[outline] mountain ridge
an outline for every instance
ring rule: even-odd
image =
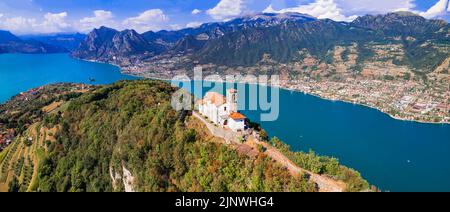
[[[55,46],[58,46],[67,49],[68,51],[72,51],[79,47],[79,45],[86,37],[86,35],[81,33],[58,33],[54,34],[50,34],[28,35],[23,35],[18,37],[25,40],[33,39],[43,43]]]
[[[373,43],[403,43],[405,53],[404,62],[418,70],[428,72],[443,61],[442,54],[433,49],[421,49],[421,45],[431,40],[439,45],[449,42],[449,24],[441,20],[430,20],[413,13],[398,12],[381,15],[370,15],[362,16],[351,22],[338,22],[328,19],[317,19],[310,16],[295,13],[277,14],[265,13],[240,17],[226,22],[207,23],[195,28],[188,28],[175,31],[146,32],[141,36],[150,43],[159,45],[159,51],[153,51],[151,55],[144,55],[135,50],[134,55],[141,61],[147,61],[156,56],[161,55],[172,57],[176,55],[184,55],[203,64],[213,63],[218,65],[237,66],[253,66],[263,59],[264,55],[269,55],[275,61],[279,63],[285,63],[299,60],[303,58],[298,52],[305,49],[312,55],[326,61],[328,57],[327,53],[336,46],[357,43],[362,50],[365,48],[370,49]],[[434,56],[440,54],[432,64],[426,64],[426,61],[413,61],[412,55],[421,55],[431,51]],[[112,61],[111,54],[90,59],[105,61]],[[120,66],[120,60],[126,61],[125,54],[122,58],[117,62]],[[76,57],[84,54],[75,54]]]
[[[103,60],[119,57],[126,57],[136,55],[153,55],[161,53],[163,51],[163,47],[159,44],[147,41],[142,35],[133,30],[128,30],[118,31],[114,29],[105,27],[101,27],[89,33],[84,41],[82,41],[79,47],[71,53],[72,56],[81,58],[82,59]]]
[[[33,54],[44,53],[58,53],[67,52],[68,50],[62,47],[44,43],[34,39],[23,40],[8,31],[0,30],[0,53],[29,53]]]

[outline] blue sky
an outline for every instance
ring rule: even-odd
[[[439,18],[450,20],[450,12],[449,0],[0,0],[0,29],[9,30],[18,34],[56,33],[65,32],[86,32],[103,25],[119,29],[133,28],[140,32],[151,30],[155,31],[163,29],[176,29],[188,27],[194,27],[202,23],[227,20],[238,16],[266,11],[267,12],[297,12],[306,13],[319,18],[329,18],[339,21],[350,21],[361,15],[385,13],[394,11],[405,10],[418,13],[428,18]]]

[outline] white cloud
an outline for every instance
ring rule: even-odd
[[[135,30],[141,32],[152,30],[159,30],[165,28],[174,30],[182,28],[182,26],[174,24],[170,25],[168,24],[169,18],[159,9],[152,9],[144,12],[135,17],[126,18],[122,21],[115,20],[115,17],[111,11],[101,10],[97,10],[93,11],[93,16],[81,18],[80,20],[74,20],[68,21],[68,12],[54,13],[47,13],[43,15],[42,19],[22,17],[23,16],[13,17],[7,17],[1,16],[0,29],[5,29],[17,34],[30,34],[47,33],[70,32],[76,31],[85,32],[89,32],[95,28],[98,28],[104,26],[122,30],[126,28]]]
[[[191,13],[192,15],[196,15],[202,13],[202,11],[198,9],[194,9]]]
[[[53,33],[57,33],[61,32],[70,31],[71,28],[69,23],[67,23],[66,18],[69,14],[66,12],[59,13],[48,13],[44,15],[42,21],[38,21],[37,19],[33,18],[29,18],[20,16],[16,17],[5,17],[0,23],[0,28],[11,31],[17,34],[30,34]]]
[[[419,11],[415,10],[416,6],[415,3],[417,0],[353,0],[315,0],[313,3],[300,5],[296,7],[287,8],[275,10],[271,4],[263,11],[266,12],[278,13],[289,12],[296,12],[308,14],[320,18],[328,18],[339,21],[349,21],[358,16],[369,14],[384,14],[389,12],[402,11],[410,11],[421,15],[427,18],[450,18],[450,0],[440,0],[433,6],[426,11]]]
[[[123,26],[127,28],[133,29],[139,32],[144,32],[152,30],[159,30],[163,28],[163,24],[169,21],[169,17],[165,15],[163,11],[159,9],[152,9],[144,12],[140,14],[136,17],[132,17],[127,19],[122,22]]]
[[[168,29],[171,30],[179,30],[183,28],[184,27],[178,24],[171,24]]]
[[[340,8],[347,14],[357,15],[376,14],[382,14],[395,11],[411,11],[415,7],[414,0],[335,0],[335,2],[338,6]]]
[[[213,19],[218,20],[224,20],[232,18],[240,15],[243,13],[245,5],[244,4],[244,0],[221,0],[214,8],[207,10],[207,14],[210,15]]]
[[[350,21],[354,20],[357,16],[347,16],[343,14],[343,10],[340,8],[338,6],[334,0],[316,0],[315,2],[305,5],[301,5],[297,7],[281,9],[282,10],[275,10],[270,6],[264,10],[267,12],[279,13],[294,12],[306,14],[316,17],[320,19],[324,19],[328,18],[337,21]]]
[[[79,26],[77,27],[80,31],[85,32],[92,30],[92,29],[97,28],[102,26],[113,27],[117,27],[117,23],[114,20],[114,16],[112,12],[110,11],[100,10],[96,10],[93,12],[95,16],[91,17],[87,17],[83,18],[79,21]]]
[[[44,15],[44,20],[41,27],[41,33],[51,33],[69,31],[70,25],[70,24],[66,22],[66,18],[69,14],[67,12],[64,12],[60,13],[48,13]]]
[[[2,29],[11,31],[18,34],[33,33],[35,28],[38,26],[36,19],[31,18],[27,18],[19,16],[19,17],[6,18],[6,19],[1,22],[0,23],[0,28]]]
[[[200,22],[191,22],[187,24],[186,27],[189,28],[196,28],[202,25],[204,23]]]
[[[0,13],[0,17],[1,19],[4,15]]]
[[[434,18],[446,16],[450,10],[450,7],[449,0],[440,0],[440,1],[426,11],[419,14],[427,18]]]
[[[315,0],[314,2],[307,4],[300,5],[296,7],[287,8],[275,10],[271,4],[263,11],[266,12],[276,13],[293,12],[303,13],[311,15],[321,19],[326,18],[332,19],[336,21],[350,21],[361,15],[372,14],[383,14],[395,11],[407,11],[418,12],[413,10],[415,7],[414,0],[351,0]],[[442,0],[447,1],[449,0]]]

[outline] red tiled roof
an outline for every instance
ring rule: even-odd
[[[230,118],[235,120],[239,120],[246,119],[246,118],[243,114],[235,112],[234,112],[230,114]]]
[[[211,101],[211,103],[217,106],[219,106],[225,104],[226,100],[224,96],[218,93],[214,92],[208,92],[205,96],[203,100],[206,101]]]

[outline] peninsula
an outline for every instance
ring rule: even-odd
[[[355,171],[338,164],[337,159],[319,156],[313,153],[291,152],[289,147],[276,138],[268,139],[265,132],[257,125],[247,120],[248,128],[236,132],[213,125],[197,112],[181,111],[177,112],[171,108],[171,96],[176,89],[165,82],[152,80],[120,81],[111,85],[99,86],[88,86],[81,84],[58,84],[41,87],[17,96],[0,107],[1,131],[14,131],[16,136],[8,137],[12,141],[0,154],[0,191],[223,191],[371,191],[368,183]],[[215,133],[224,130],[230,137],[222,137]]]

